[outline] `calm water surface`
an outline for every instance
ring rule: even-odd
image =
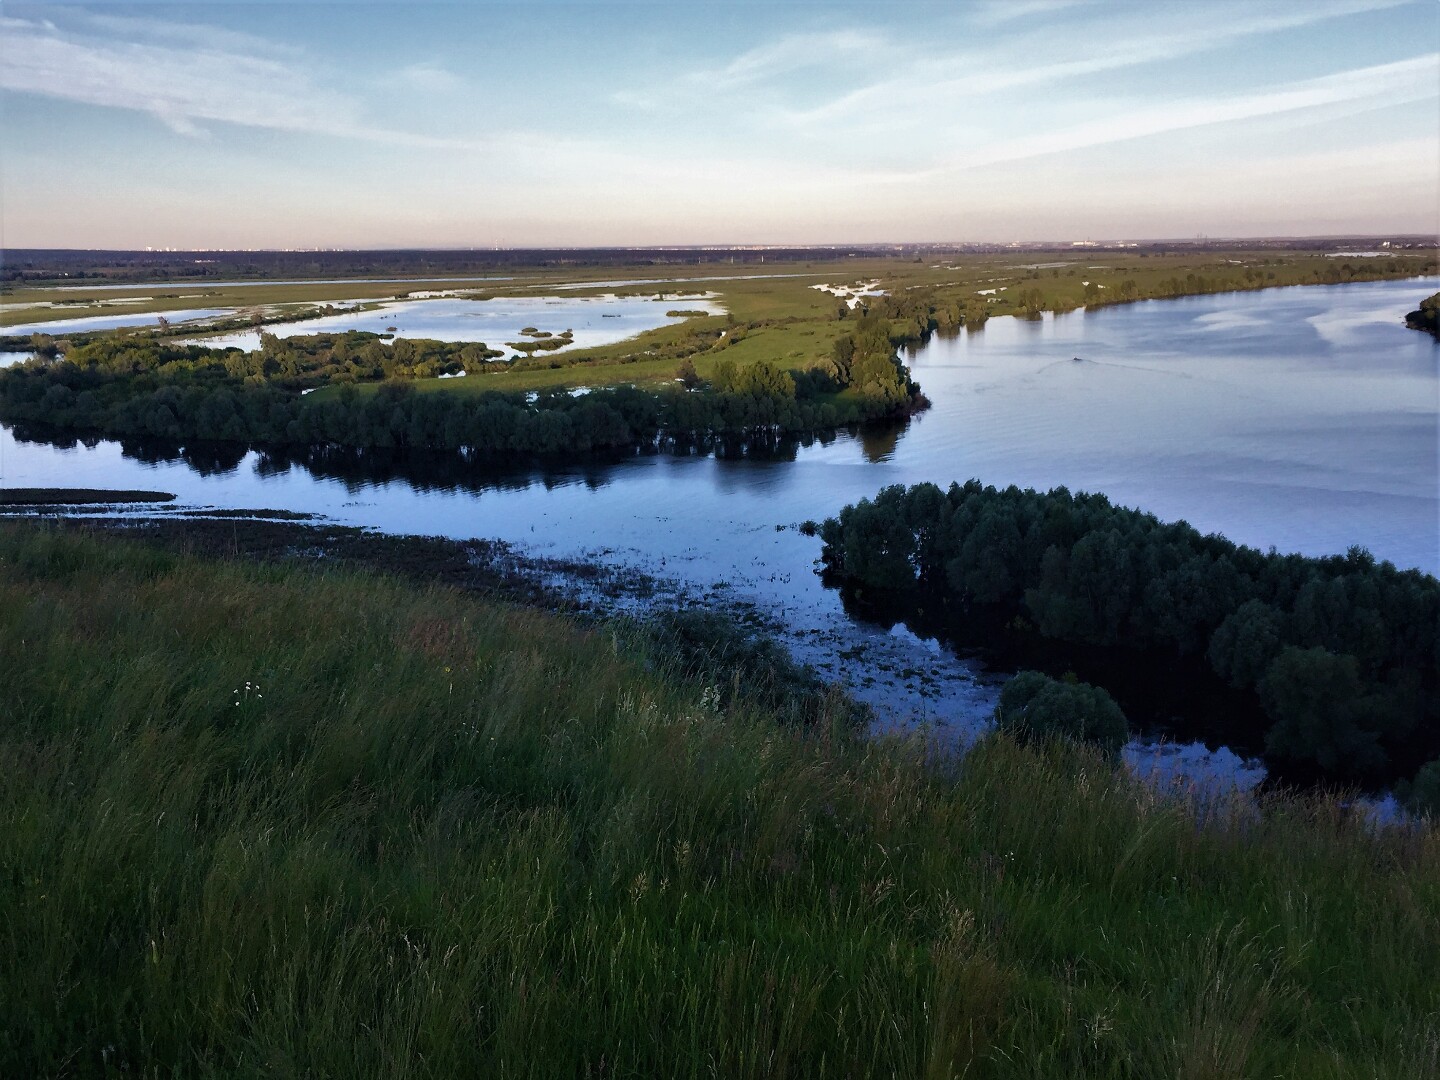
[[[1440,344],[1402,325],[1403,314],[1435,287],[1433,279],[1275,290],[1143,303],[1032,321],[995,318],[980,332],[928,342],[908,359],[935,407],[907,426],[816,442],[775,460],[650,455],[612,463],[496,474],[478,468],[372,467],[286,467],[255,453],[199,471],[180,461],[142,462],[125,456],[113,441],[65,450],[3,438],[5,484],[164,488],[194,506],[289,508],[388,531],[511,540],[537,555],[582,556],[633,566],[675,580],[686,594],[748,601],[778,621],[794,650],[881,707],[891,725],[932,724],[965,738],[992,708],[996,681],[933,641],[853,620],[813,572],[820,544],[792,527],[807,519],[821,519],[890,483],[966,481],[1103,491],[1113,499],[1263,548],[1326,555],[1359,543],[1400,566],[1440,571]],[[1153,757],[1159,768],[1193,776],[1211,771],[1247,785],[1261,774],[1227,753],[1171,747]],[[1150,760],[1155,750],[1136,745],[1131,760]],[[838,656],[859,647],[866,658],[858,663]]]
[[[683,320],[665,315],[670,310],[722,311],[714,301],[698,298],[561,297],[535,296],[478,300],[448,297],[390,302],[375,310],[326,316],[269,326],[265,330],[280,337],[357,330],[382,334],[393,330],[396,337],[454,342],[483,342],[502,351],[507,342],[531,340],[520,331],[531,327],[557,336],[565,330],[573,330],[573,348],[588,348],[614,343],[659,327]],[[194,340],[215,347],[235,346],[251,351],[259,348],[259,330]]]
[[[172,325],[234,313],[233,308],[204,308],[172,311],[135,311],[99,316],[81,317],[29,323],[0,327],[0,334],[17,335],[40,333],[53,335],[115,329],[127,327],[156,327],[158,316],[164,316]]]

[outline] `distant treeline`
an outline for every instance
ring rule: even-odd
[[[921,251],[958,249],[930,246],[861,246],[828,248],[712,248],[701,250],[634,248],[339,251],[291,251],[177,252],[8,249],[0,280],[13,283],[49,281],[225,281],[237,279],[339,278],[359,276],[402,275],[418,278],[521,269],[572,269],[628,267],[704,267],[709,274],[723,272],[721,266],[741,268],[819,259],[864,258],[914,258]]]
[[[895,355],[885,321],[869,317],[843,338],[827,370],[783,371],[763,361],[741,367],[722,361],[708,386],[696,377],[657,392],[621,386],[573,396],[563,389],[534,393],[417,393],[406,379],[455,369],[484,371],[494,351],[477,344],[367,340],[355,347],[354,335],[283,340],[266,335],[261,351],[219,350],[117,336],[69,349],[62,358],[38,359],[0,372],[0,419],[117,437],[138,436],[175,440],[201,439],[281,445],[299,444],[468,450],[486,454],[559,453],[650,444],[660,440],[740,433],[817,431],[903,413],[923,400]],[[334,381],[338,388],[313,398],[302,391]],[[364,393],[354,382],[387,379]]]
[[[7,249],[0,280],[12,283],[48,281],[139,281],[319,278],[389,275],[424,277],[533,269],[637,268],[697,266],[706,273],[784,263],[885,258],[910,261],[929,256],[993,254],[1015,255],[1018,249],[1004,243],[919,244],[770,248],[647,248],[324,251],[122,251],[71,249]],[[1125,250],[1134,255],[1266,250],[1332,251],[1337,241],[1323,238],[1252,239],[1239,245],[1226,241],[1157,242]],[[1433,237],[1393,238],[1395,250],[1433,248]],[[1076,252],[1070,244],[1031,244],[1023,250],[1073,256]]]
[[[1296,264],[1277,259],[1271,265],[1214,267],[1208,272],[1177,274],[1162,278],[1144,274],[1103,283],[1099,281],[1070,282],[1081,270],[1053,268],[1048,275],[1034,268],[1002,297],[978,295],[968,284],[961,293],[943,286],[909,288],[896,294],[863,297],[855,312],[838,303],[836,315],[840,321],[858,314],[886,320],[895,343],[917,343],[931,333],[950,334],[962,328],[978,329],[997,313],[1038,319],[1046,312],[1062,313],[1146,300],[1255,290],[1282,286],[1340,284],[1414,277],[1440,272],[1440,259],[1393,258],[1385,259],[1327,260]],[[1407,317],[1410,325],[1425,329],[1426,310],[1425,305]],[[1108,273],[1125,273],[1124,268],[1115,268]],[[1440,303],[1433,296],[1426,304]]]
[[[1025,620],[1043,637],[1128,653],[1200,657],[1216,677],[1256,699],[1265,721],[1264,748],[1275,760],[1299,762],[1334,779],[1380,784],[1406,778],[1440,755],[1440,581],[1415,570],[1401,571],[1357,548],[1342,556],[1319,558],[1264,553],[1131,509],[1114,506],[1103,496],[987,487],[975,481],[944,491],[932,484],[887,488],[822,525],[824,566],[842,581],[886,594],[911,611],[944,605],[959,613],[972,606]]]

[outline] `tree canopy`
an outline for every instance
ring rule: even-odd
[[[985,608],[1026,619],[1042,637],[1123,653],[1195,658],[1231,687],[1250,695],[1267,719],[1263,740],[1268,755],[1314,768],[1336,778],[1373,782],[1411,775],[1424,762],[1440,755],[1440,583],[1433,577],[1378,561],[1361,548],[1324,559],[1262,552],[1136,510],[1113,506],[1104,496],[988,487],[974,481],[942,490],[933,484],[886,488],[822,524],[824,565],[840,580],[892,595],[902,607]]]

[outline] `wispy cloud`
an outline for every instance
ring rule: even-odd
[[[698,85],[720,89],[742,86],[812,67],[840,63],[862,56],[873,64],[889,55],[893,47],[887,39],[873,32],[846,30],[785,35],[772,42],[745,51],[721,67],[691,73],[687,80]]]
[[[124,39],[140,39],[150,42],[169,42],[189,47],[244,52],[257,52],[276,57],[283,56],[299,59],[305,56],[304,50],[297,46],[241,31],[209,24],[182,22],[146,16],[116,14],[111,12],[78,9],[65,21],[93,35]]]
[[[455,94],[470,89],[471,85],[465,78],[433,62],[422,62],[401,67],[386,76],[386,81],[395,85],[424,94],[435,95]]]
[[[1372,105],[1397,105],[1440,97],[1440,53],[1432,53],[1406,60],[1344,71],[1323,77],[1294,82],[1260,92],[1217,99],[1173,102],[1126,112],[1061,130],[1004,140],[973,149],[934,168],[894,174],[893,180],[910,181],[939,174],[1083,149],[1177,131],[1234,122],[1352,102],[1368,102]]]
[[[985,27],[993,27],[1012,22],[1049,16],[1061,11],[1079,7],[1094,0],[988,0],[971,7],[968,13],[973,23]]]
[[[1023,50],[1043,57],[1037,62],[1017,62],[1020,51],[1007,39],[999,49],[952,52],[907,64],[905,74],[863,86],[808,109],[782,111],[779,116],[796,127],[806,127],[864,115],[895,116],[922,106],[958,106],[975,98],[1193,55],[1249,37],[1295,29],[1342,16],[1399,6],[1408,0],[1319,0],[1313,3],[1268,9],[1234,8],[1235,17],[1211,21],[1201,34],[1188,17],[1164,32],[1117,33],[1111,25],[1092,25],[1086,41],[1067,33],[1058,43],[1026,42]],[[1045,51],[1059,52],[1059,59],[1044,59]]]
[[[685,111],[712,100],[717,95],[768,93],[776,82],[803,72],[819,70],[853,72],[904,61],[902,44],[875,30],[840,29],[786,34],[742,52],[723,63],[705,65],[651,83],[644,88],[626,87],[611,92],[608,100],[623,107],[648,112]]]
[[[156,20],[90,16],[82,25],[145,39],[121,40],[57,27],[54,23],[0,16],[0,89],[149,114],[180,135],[199,136],[207,132],[207,124],[219,123],[411,146],[458,147],[461,141],[384,128],[367,123],[355,101],[319,85],[307,74],[291,48],[270,49],[266,41],[248,35]]]

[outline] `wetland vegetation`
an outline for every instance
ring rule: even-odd
[[[458,363],[482,373],[489,362],[482,347],[352,338],[266,339],[259,354],[109,337],[66,350],[62,359],[32,361],[0,373],[0,419],[99,434],[262,443],[462,450],[482,454],[579,452],[730,434],[811,431],[901,414],[922,404],[919,392],[896,357],[892,332],[886,320],[868,317],[856,321],[854,333],[838,339],[829,368],[791,373],[762,360],[742,366],[724,360],[713,365],[709,386],[673,385],[661,392],[620,385],[578,397],[557,389],[528,398],[523,393],[415,394],[407,377]],[[353,384],[362,378],[380,381],[375,393],[360,393]],[[329,382],[336,391],[311,397],[305,392]]]
[[[1028,316],[1144,299],[1293,284],[1368,280],[1433,271],[1436,261],[1430,252],[1397,252],[1390,258],[1343,260],[1316,253],[1228,252],[1224,254],[1142,251],[1085,255],[1054,264],[1020,265],[993,255],[917,264],[895,260],[787,267],[781,276],[745,275],[714,281],[726,314],[675,308],[685,321],[606,346],[570,349],[571,333],[526,326],[505,353],[483,342],[441,342],[350,331],[284,338],[261,333],[258,352],[175,341],[194,328],[6,340],[35,349],[37,360],[0,373],[0,415],[12,422],[109,435],[223,439],[255,443],[463,449],[483,454],[578,452],[724,435],[818,431],[904,413],[924,405],[919,389],[894,357],[896,347],[983,324],[992,314]],[[582,280],[574,294],[656,295],[655,284]],[[841,271],[865,287],[847,300],[813,286]],[[512,292],[557,287],[554,272],[533,270],[504,287]],[[657,295],[683,295],[708,277],[675,271]],[[303,311],[255,310],[224,325],[300,318]],[[24,290],[33,303],[77,302],[71,292]],[[275,294],[295,301],[323,286],[284,286]],[[365,303],[394,294],[392,283],[379,283]],[[608,390],[579,400],[560,389]],[[217,284],[209,302],[223,302],[225,284]],[[332,290],[365,291],[341,280]],[[177,292],[174,304],[195,302]]]

